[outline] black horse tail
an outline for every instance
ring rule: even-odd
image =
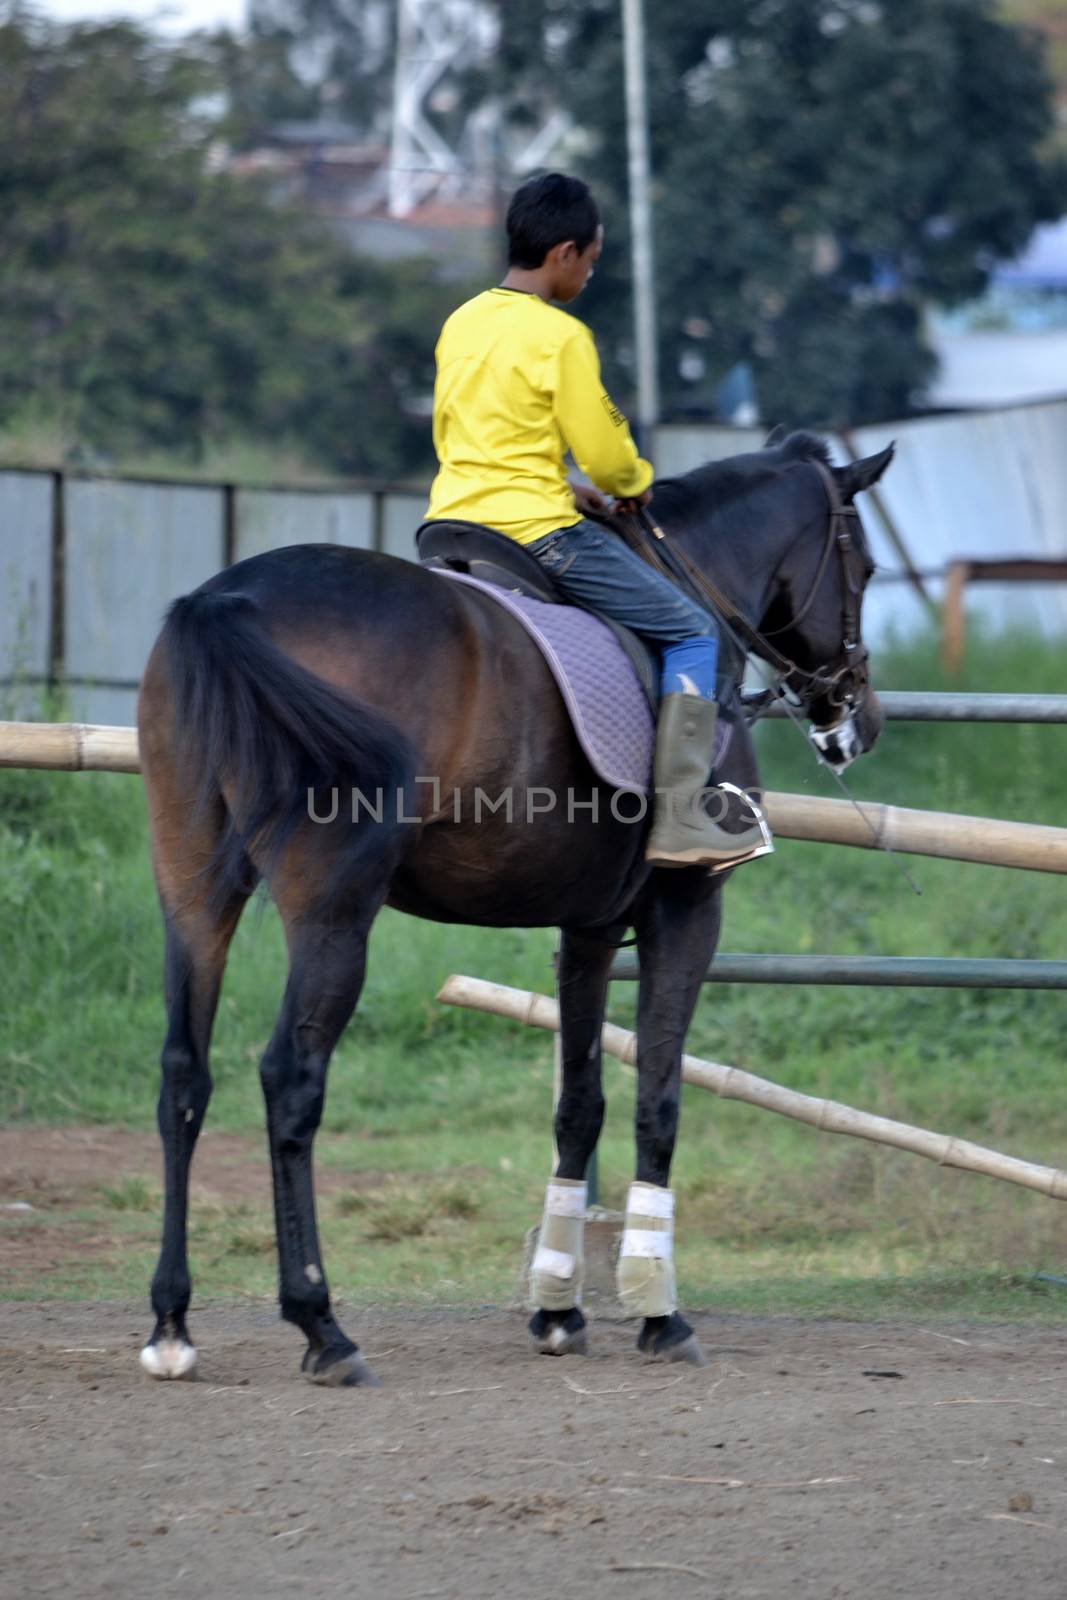
[[[412,747],[404,734],[374,709],[345,694],[292,659],[270,637],[257,604],[246,595],[216,590],[200,590],[174,601],[167,614],[162,637],[174,700],[176,748],[203,805],[215,801],[224,785],[229,820],[210,870],[221,899],[240,886],[247,892],[258,874],[251,869],[250,853],[265,874],[297,827],[309,820],[336,823],[314,831],[330,849],[329,899],[353,881],[372,856],[390,854],[412,790],[415,763]],[[352,826],[352,794],[361,794],[359,826]]]

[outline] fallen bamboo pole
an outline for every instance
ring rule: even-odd
[[[859,802],[860,810],[849,801],[769,791],[764,796],[764,806],[772,829],[780,837],[869,849],[888,847],[899,852],[1044,872],[1067,873],[1067,829],[1055,827],[899,807],[868,801]],[[140,771],[136,729],[75,724],[0,722],[0,768],[39,768],[68,771],[99,770],[133,773]]]
[[[1033,1190],[1055,1199],[1067,1199],[1067,1172],[1020,1160],[965,1141],[852,1108],[838,1102],[809,1096],[739,1069],[683,1054],[682,1078],[725,1099],[735,1099],[807,1123],[821,1130],[866,1139],[916,1154],[942,1165],[979,1173]],[[552,1031],[559,1031],[558,1004],[549,997],[466,976],[450,975],[436,997],[443,1003],[488,1012]],[[606,1022],[602,1035],[603,1049],[632,1068],[636,1057],[636,1034]]]

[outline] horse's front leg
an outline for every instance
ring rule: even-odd
[[[539,1349],[546,1354],[585,1353],[585,1320],[580,1308],[583,1271],[582,1241],[587,1200],[586,1172],[603,1123],[601,1039],[609,971],[622,928],[599,930],[595,937],[562,930],[557,985],[560,1009],[561,1085],[554,1123],[558,1156],[556,1171],[547,1188],[544,1212],[531,1271],[531,1300],[536,1309],[528,1328]]]
[[[703,1362],[704,1358],[692,1329],[678,1313],[673,1256],[674,1196],[669,1184],[678,1124],[683,1044],[698,999],[702,979],[717,942],[721,916],[721,887],[703,873],[662,871],[654,876],[637,925],[640,976],[637,1025],[636,1176],[628,1195],[624,1231],[617,1271],[618,1292],[623,1305],[643,1318],[637,1348],[654,1358]]]

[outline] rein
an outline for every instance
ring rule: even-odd
[[[850,519],[858,517],[856,506],[844,504],[832,473],[819,461],[812,461],[825,485],[830,511],[827,533],[815,575],[804,602],[787,624],[765,634],[753,626],[732,600],[643,509],[632,518],[618,518],[616,525],[627,544],[648,564],[696,598],[708,602],[730,629],[741,635],[749,647],[778,673],[782,682],[791,688],[795,679],[802,680],[812,700],[822,691],[836,708],[843,709],[850,699],[862,703],[869,686],[868,653],[859,636],[859,600],[863,586],[855,574],[855,548]],[[813,606],[835,548],[841,564],[843,596],[842,621],[842,659],[839,665],[827,663],[813,670],[804,668],[776,648],[770,640],[794,629]]]
[[[620,518],[613,524],[632,549],[647,563],[679,585],[695,599],[707,601],[719,615],[736,645],[740,635],[750,649],[779,674],[779,681],[762,692],[760,710],[773,698],[779,698],[801,738],[807,738],[794,710],[781,691],[794,678],[804,679],[809,691],[808,707],[823,692],[839,713],[836,721],[822,732],[839,727],[848,712],[862,709],[870,692],[868,653],[860,638],[860,605],[866,574],[858,572],[851,520],[859,517],[858,509],[842,502],[836,479],[821,462],[812,461],[821,476],[831,511],[828,530],[813,581],[804,602],[785,626],[765,635],[753,626],[725,592],[701,571],[685,551],[673,543],[655,521],[640,510],[634,518]],[[842,658],[840,666],[825,665],[813,671],[799,666],[770,643],[770,639],[796,627],[813,605],[835,548],[842,568]],[[923,893],[913,877],[879,833],[847,787],[833,762],[822,758],[833,779],[871,833],[874,845],[892,857],[910,889],[917,894]]]

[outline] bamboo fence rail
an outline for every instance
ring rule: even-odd
[[[822,1130],[870,1140],[918,1155],[942,1165],[978,1173],[1030,1189],[1054,1199],[1067,1199],[1067,1172],[1020,1160],[966,1141],[851,1108],[843,1103],[807,1095],[739,1069],[683,1054],[682,1078],[725,1099],[735,1099],[808,1124]],[[484,1011],[551,1031],[559,1031],[559,1005],[549,997],[466,976],[450,975],[436,997],[442,1003]],[[631,1068],[636,1060],[636,1034],[612,1024],[603,1025],[602,1048]]]
[[[768,791],[764,796],[764,808],[773,831],[781,837],[851,846],[864,849],[889,848],[898,852],[1055,873],[1067,873],[1067,829],[1004,820],[898,807],[865,800],[859,802]]]
[[[886,847],[901,852],[1044,872],[1067,873],[1067,829],[1011,821],[897,807],[868,801],[853,805],[849,801],[767,791],[763,803],[773,831],[781,837],[870,849]],[[132,773],[140,771],[136,729],[72,724],[0,722],[0,767],[37,768],[68,771],[99,770]]]
[[[136,728],[72,723],[0,722],[0,767],[42,769],[64,771],[96,770],[132,773],[141,771]]]

